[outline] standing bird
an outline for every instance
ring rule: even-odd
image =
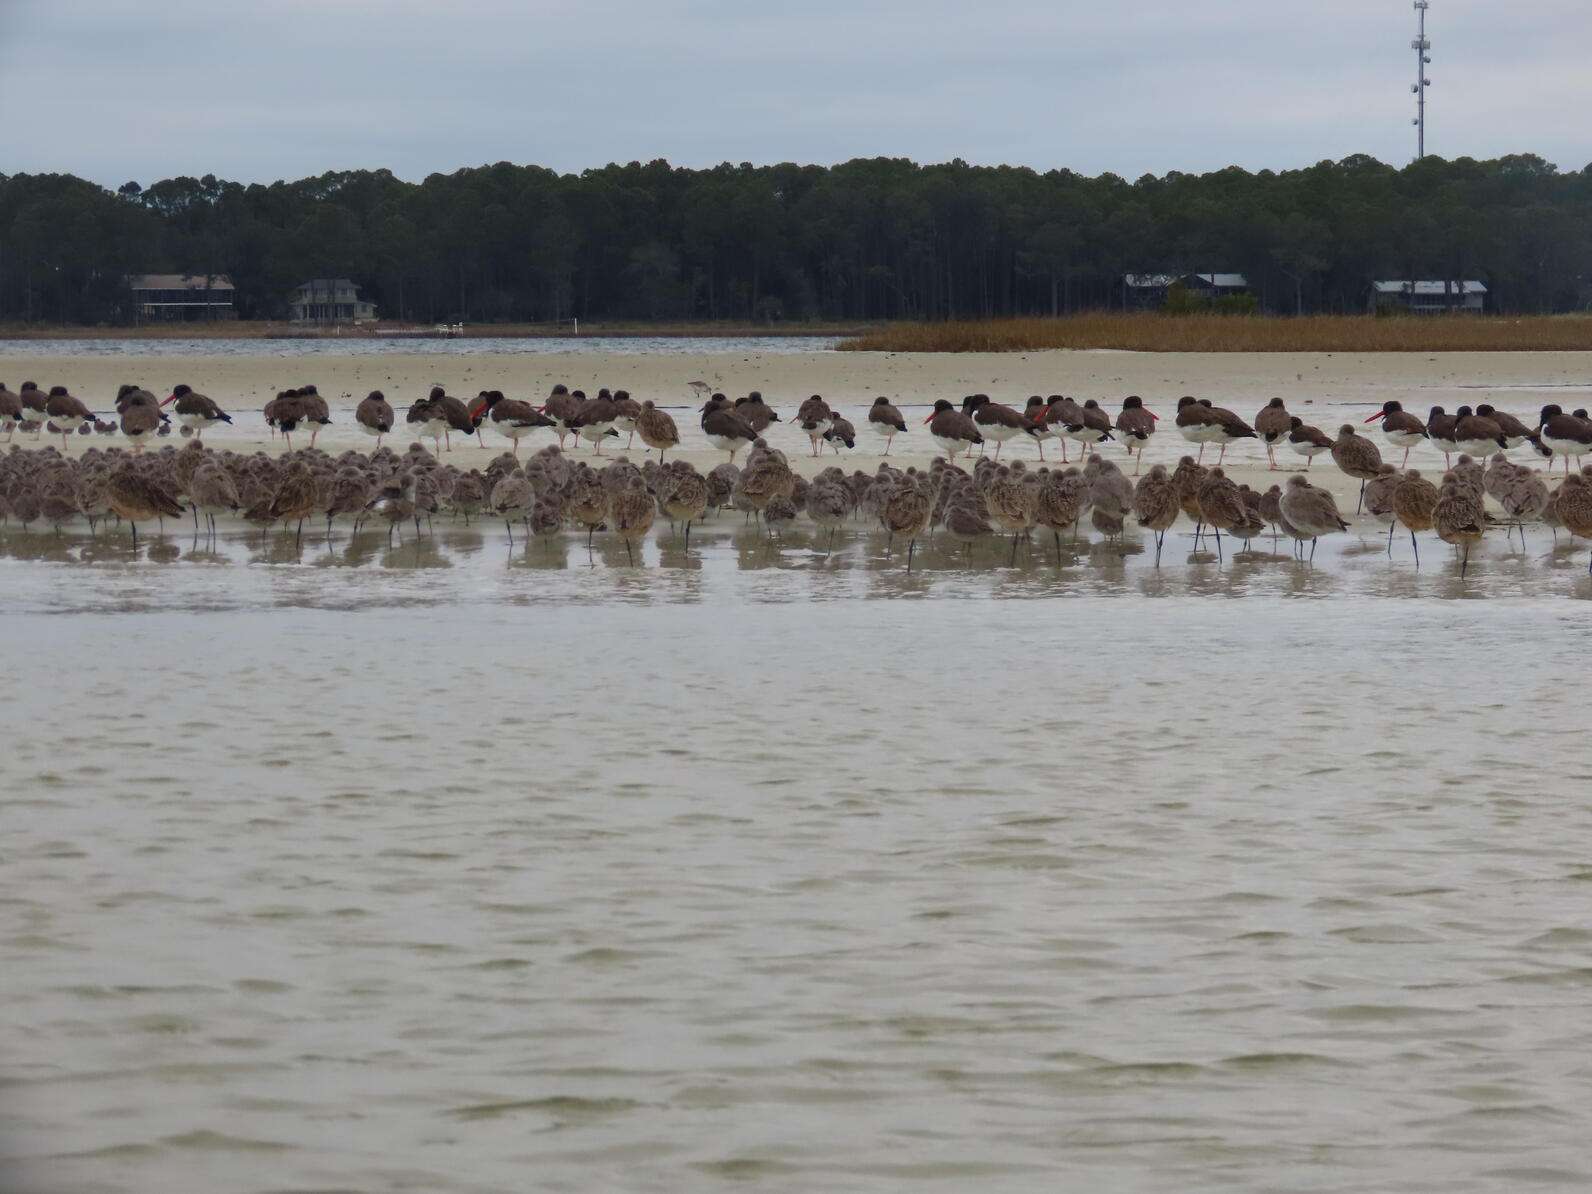
[[[886,441],[883,456],[888,456],[895,435],[907,432],[907,426],[899,410],[885,396],[878,396],[869,410],[868,419],[869,427]]]
[[[1158,417],[1144,407],[1141,396],[1131,395],[1123,400],[1122,410],[1116,416],[1115,427],[1121,434],[1125,450],[1136,457],[1136,466],[1134,476],[1138,476],[1142,468],[1142,455],[1154,431]]]
[[[1266,406],[1258,412],[1254,422],[1255,431],[1265,444],[1269,462],[1269,470],[1274,471],[1278,468],[1275,458],[1275,446],[1285,440],[1292,428],[1293,422],[1281,397],[1273,397]]]
[[[1480,496],[1451,473],[1445,476],[1433,509],[1434,525],[1439,538],[1445,542],[1463,549],[1461,576],[1466,574],[1470,549],[1482,539],[1487,521]]]
[[[1459,450],[1454,434],[1454,430],[1458,420],[1457,416],[1447,414],[1442,406],[1433,405],[1430,409],[1426,425],[1427,436],[1437,448],[1445,454],[1445,469],[1449,464],[1451,455]]]
[[[737,452],[759,438],[757,432],[735,412],[723,394],[716,392],[701,409],[700,428],[713,446],[728,453],[732,465]]]
[[[1385,438],[1396,448],[1402,447],[1406,452],[1400,468],[1407,466],[1409,451],[1427,437],[1427,426],[1417,416],[1405,411],[1397,400],[1384,401],[1382,410],[1369,416],[1364,423],[1380,420]]]
[[[331,424],[328,402],[319,394],[316,385],[308,385],[300,388],[298,394],[303,412],[303,421],[311,425],[311,438],[309,447],[313,448],[320,429]]]
[[[491,423],[498,431],[511,440],[513,454],[517,459],[519,440],[541,427],[556,428],[554,420],[539,412],[527,402],[506,398],[500,390],[482,391],[478,396],[478,404],[471,412],[471,419],[478,420],[489,414]]]
[[[0,381],[0,421],[5,424],[8,443],[14,436],[15,430],[23,421],[23,409],[19,395],[6,387],[4,383]]]
[[[178,384],[168,398],[160,403],[161,407],[175,402],[175,411],[179,423],[190,428],[201,439],[205,428],[217,423],[232,423],[231,418],[208,396],[194,391],[187,384]]]
[[[1365,512],[1388,526],[1388,551],[1390,555],[1393,535],[1396,524],[1392,498],[1399,479],[1398,470],[1390,463],[1384,462],[1379,469],[1378,475],[1367,482],[1364,491],[1364,504]]]
[[[1204,446],[1220,434],[1212,409],[1191,396],[1186,395],[1179,399],[1175,421],[1178,431],[1187,442],[1200,445],[1198,462],[1202,462]]]
[[[1071,398],[1063,395],[1054,394],[1043,400],[1044,413],[1035,415],[1036,420],[1046,428],[1054,429],[1054,433],[1062,438],[1063,463],[1068,463],[1067,440],[1072,438],[1069,429],[1073,427],[1082,427],[1084,422],[1083,407]]]
[[[822,397],[816,394],[811,396],[800,405],[796,417],[797,424],[810,441],[812,457],[818,456],[818,445],[830,430],[834,417],[834,413]]]
[[[1481,404],[1476,407],[1476,414],[1497,422],[1505,439],[1507,448],[1512,449],[1519,447],[1523,443],[1536,437],[1535,433],[1512,414],[1498,410],[1489,404]]]
[[[1067,425],[1065,434],[1075,441],[1085,445],[1086,449],[1115,438],[1111,433],[1111,419],[1093,398],[1086,400],[1081,407],[1078,423]]]
[[[417,400],[410,405],[406,413],[406,425],[417,438],[433,438],[435,452],[441,452],[441,440],[447,425],[445,417],[432,398],[428,396]],[[395,489],[394,495],[388,495],[396,504],[408,500],[396,493],[402,486],[395,482],[387,488]],[[404,518],[391,519],[394,525]]]
[[[469,408],[463,400],[447,394],[442,386],[433,386],[429,398],[434,418],[440,420],[446,451],[451,452],[451,432],[457,432],[466,435],[474,434],[477,428]]]
[[[1555,495],[1554,505],[1556,518],[1571,535],[1592,540],[1592,478],[1587,477],[1588,470],[1583,469],[1578,472],[1567,475]],[[1589,573],[1592,573],[1592,562],[1589,562]]]
[[[67,437],[87,422],[92,421],[93,415],[86,405],[67,391],[66,387],[57,385],[52,387],[46,399],[45,409],[49,423],[59,430],[63,437],[63,453],[67,448]]]
[[[1339,436],[1330,449],[1333,458],[1340,470],[1351,476],[1362,480],[1357,514],[1363,506],[1365,482],[1379,474],[1382,462],[1378,449],[1369,439],[1357,435],[1351,423],[1340,426]]]
[[[1502,428],[1496,420],[1473,412],[1469,406],[1461,406],[1456,412],[1456,422],[1454,432],[1455,441],[1462,452],[1485,458],[1496,450],[1507,450],[1509,445],[1503,434]]]
[[[625,542],[629,562],[634,565],[634,545],[640,542],[650,530],[656,518],[656,504],[639,472],[631,474],[620,491],[611,497],[608,515],[614,529]]]
[[[993,402],[987,394],[975,394],[964,399],[962,412],[970,417],[985,440],[996,442],[997,450],[994,458],[998,463],[1005,442],[1023,434],[1033,435],[1036,425],[1035,420],[1007,405]]]
[[[1296,416],[1290,418],[1291,429],[1288,436],[1289,447],[1297,454],[1306,458],[1306,467],[1305,472],[1309,470],[1310,462],[1314,456],[1331,449],[1334,441],[1318,428],[1304,424],[1302,419]]]
[[[391,433],[395,422],[395,412],[380,390],[374,390],[356,406],[355,418],[357,423],[365,433],[376,437],[376,448],[379,449],[383,437]]]
[[[1563,456],[1566,476],[1570,474],[1570,456],[1580,457],[1592,450],[1592,422],[1576,414],[1565,414],[1557,403],[1543,406],[1539,419],[1538,432],[1541,444],[1550,456]]]
[[[22,408],[22,425],[24,429],[33,429],[36,440],[42,437],[43,428],[48,418],[46,410],[47,394],[32,381],[25,381],[18,393]]]
[[[1282,517],[1301,543],[1305,538],[1311,541],[1310,557],[1313,561],[1316,540],[1320,535],[1348,530],[1348,523],[1341,518],[1331,491],[1313,486],[1303,477],[1296,474],[1289,479],[1279,504]]]
[[[624,449],[628,452],[633,444],[636,420],[641,410],[640,404],[631,397],[628,391],[621,389],[614,391],[613,400],[615,410],[614,429],[618,431],[627,432],[629,437]]]
[[[773,421],[781,421],[779,416],[767,405],[759,391],[753,390],[748,395],[736,399],[733,405],[735,412],[739,415],[761,435]]]
[[[137,547],[136,522],[167,517],[179,517],[184,510],[173,495],[161,484],[129,464],[111,473],[105,485],[104,497],[107,504],[119,517],[127,521],[131,528],[134,551]]]
[[[1226,447],[1242,439],[1249,438],[1257,438],[1256,432],[1234,412],[1225,408],[1209,407],[1215,429],[1211,436],[1211,441],[1220,445],[1218,467],[1224,462]]]
[[[1220,465],[1212,468],[1200,484],[1195,495],[1201,514],[1201,521],[1212,528],[1215,536],[1219,561],[1222,555],[1221,530],[1233,531],[1247,520],[1246,506],[1235,483],[1226,476]]]
[[[1439,491],[1416,470],[1407,470],[1400,475],[1392,493],[1393,512],[1396,520],[1410,531],[1415,563],[1419,564],[1416,532],[1430,530],[1434,524],[1434,511]]]
[[[571,419],[577,414],[585,399],[584,393],[578,391],[572,393],[566,385],[560,383],[555,385],[540,411],[553,420],[560,447],[564,445],[565,437],[571,433],[572,427]]]
[[[141,452],[147,440],[155,437],[159,430],[165,423],[165,418],[155,406],[139,403],[129,405],[120,417],[120,426],[122,433],[132,444],[135,452]]]
[[[881,521],[892,539],[905,538],[908,542],[907,568],[910,572],[916,540],[927,533],[931,521],[932,499],[923,478],[910,468],[902,483],[894,487],[886,498],[880,512]]]
[[[973,445],[983,445],[984,438],[973,420],[955,408],[948,400],[940,399],[935,402],[931,415],[923,421],[929,426],[929,435],[946,454],[947,461],[954,461],[957,452],[969,451]]]
[[[674,421],[668,413],[656,407],[652,400],[644,400],[641,404],[641,410],[636,419],[636,429],[647,446],[660,450],[660,465],[668,449],[676,447],[679,442],[679,434]]]
[[[1172,526],[1181,510],[1177,489],[1164,465],[1157,464],[1138,482],[1133,495],[1133,512],[1140,526],[1150,530],[1155,534],[1156,548],[1156,562],[1159,567],[1165,531]]]
[[[850,449],[855,449],[855,428],[851,422],[836,413],[832,420],[830,428],[823,436],[824,440],[829,443],[838,456],[841,444]]]

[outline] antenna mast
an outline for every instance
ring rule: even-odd
[[[1413,7],[1418,15],[1418,37],[1411,42],[1411,48],[1417,52],[1417,81],[1411,85],[1411,91],[1417,96],[1417,115],[1411,122],[1417,127],[1417,162],[1424,157],[1425,109],[1425,88],[1431,84],[1425,73],[1426,66],[1431,60],[1428,52],[1432,46],[1425,34],[1425,19],[1430,0],[1414,0]]]

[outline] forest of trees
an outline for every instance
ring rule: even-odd
[[[778,321],[924,319],[1054,313],[1121,306],[1123,272],[1243,272],[1265,312],[1363,312],[1371,278],[1481,278],[1492,312],[1551,312],[1584,307],[1592,290],[1592,168],[1566,174],[1533,155],[1486,160],[1429,158],[1398,169],[1362,155],[1285,172],[1226,170],[1137,179],[952,163],[921,166],[904,159],[859,159],[832,167],[741,164],[694,171],[659,162],[612,165],[571,175],[506,162],[405,183],[384,170],[344,172],[266,186],[184,177],[110,190],[68,175],[0,175],[0,320],[91,324],[132,322],[128,275],[159,272],[230,276],[242,318],[282,318],[292,287],[315,277],[352,277],[384,318],[425,321],[684,320]]]

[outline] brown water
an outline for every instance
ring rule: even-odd
[[[965,568],[932,548],[909,575],[876,537],[854,535],[827,559],[799,534],[772,548],[739,527],[647,546],[644,569],[576,540],[509,550],[498,529],[439,528],[433,540],[392,549],[228,535],[214,552],[174,538],[133,559],[126,540],[6,538],[0,869],[0,981],[6,1016],[0,1139],[19,1160],[11,1183],[33,1192],[936,1190],[1488,1191],[1592,1185],[1583,1114],[1592,1099],[1589,761],[1577,664],[1588,650],[1586,553],[1490,544],[1465,579],[1436,546],[1420,573],[1367,536],[1324,541],[1314,569],[1260,552],[1222,563],[1092,549],[1010,568]]]

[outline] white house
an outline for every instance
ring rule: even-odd
[[[230,279],[223,275],[200,276],[182,275],[142,275],[129,278],[128,283],[138,317],[142,320],[199,320],[232,319],[236,317],[234,302],[235,288]]]
[[[1442,313],[1450,311],[1483,312],[1486,286],[1478,280],[1445,281],[1441,280],[1383,280],[1372,282],[1371,301],[1373,309],[1382,303],[1399,303],[1412,313]]]
[[[295,289],[289,302],[290,320],[295,323],[326,324],[373,322],[376,317],[374,304],[358,299],[358,285],[346,279],[317,279],[302,284]]]

